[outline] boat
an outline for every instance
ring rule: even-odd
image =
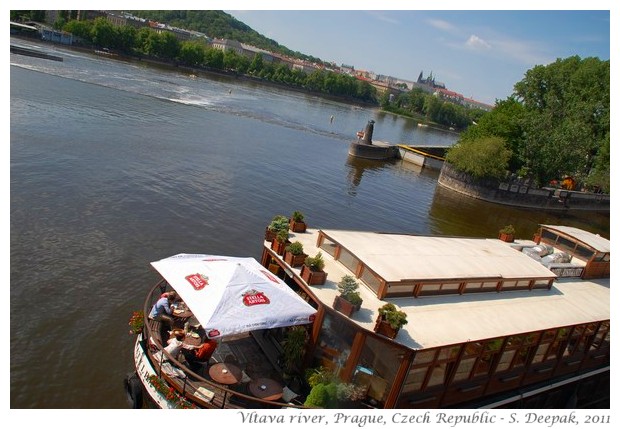
[[[394,145],[379,141],[373,142],[372,138],[374,127],[374,120],[369,120],[364,130],[356,133],[357,137],[357,140],[350,143],[348,154],[354,157],[375,160],[387,160],[396,158],[399,152],[397,147]]]
[[[280,358],[267,353],[270,345],[282,345],[281,329],[293,330],[302,325],[309,336],[298,361],[300,372],[312,371],[330,374],[335,383],[351,385],[358,394],[353,402],[341,404],[341,408],[361,407],[382,409],[405,408],[608,408],[610,372],[610,240],[577,228],[558,225],[540,225],[530,239],[475,238],[310,228],[302,233],[290,233],[290,241],[300,241],[306,254],[323,256],[323,284],[316,284],[303,275],[307,266],[294,267],[265,240],[257,272],[271,283],[288,288],[311,307],[300,316],[306,323],[291,327],[258,329],[250,335],[276,369]],[[226,385],[195,373],[170,358],[171,368],[162,368],[154,356],[161,348],[161,340],[150,340],[156,330],[149,321],[135,343],[136,372],[125,382],[139,394],[144,391],[160,408],[184,406],[206,408],[306,407],[313,389],[285,382],[286,399],[262,401],[248,388]],[[149,291],[144,307],[145,313],[164,290],[174,287],[191,311],[202,314],[193,289],[208,290],[219,274],[208,275],[199,265],[185,271],[175,266],[186,256],[179,256],[162,263],[152,263],[164,278]],[[349,315],[336,305],[339,282],[346,276],[354,277],[362,303]],[[406,323],[388,331],[382,316],[390,308]],[[226,338],[228,332],[199,316],[207,331]],[[248,373],[248,367],[242,369],[250,377],[240,384],[270,387],[259,381],[261,374]],[[262,289],[254,286],[249,302],[264,302],[270,295],[257,293]],[[161,393],[171,388],[175,395],[172,402]]]

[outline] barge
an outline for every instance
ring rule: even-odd
[[[317,284],[308,276],[309,266],[295,264],[266,237],[260,261],[262,267],[312,308],[312,320],[302,325],[307,336],[297,363],[298,374],[309,371],[326,376],[330,383],[355,387],[356,399],[338,404],[340,408],[597,408],[609,406],[610,369],[610,240],[580,229],[554,225],[541,225],[532,238],[508,243],[496,238],[451,237],[308,228],[303,232],[289,232],[288,241],[301,243],[305,255],[320,256],[324,262],[322,279]],[[184,362],[170,358],[166,369],[153,356],[163,348],[162,338],[155,338],[155,327],[149,321],[135,343],[135,360],[141,387],[159,407],[239,408],[306,407],[315,387],[283,376],[280,398],[274,401],[257,398],[248,387],[261,374],[252,374],[248,365],[240,369],[248,376],[233,385],[224,385],[191,370]],[[269,347],[276,345],[274,358],[263,358],[284,375],[287,370],[280,366],[288,335],[296,326],[253,330],[250,337],[267,356]],[[346,275],[356,279],[362,304],[348,316],[338,304],[338,285]],[[382,330],[382,311],[388,303],[407,320],[395,333]],[[149,291],[143,310],[147,311],[163,289],[169,290],[173,285],[164,280]],[[566,254],[569,262],[557,263],[555,259],[543,260],[542,254]],[[174,401],[164,400],[156,385],[162,382]],[[191,310],[193,303],[182,289],[178,291]],[[218,363],[210,360],[207,369]]]

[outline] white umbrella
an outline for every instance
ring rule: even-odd
[[[195,254],[180,254],[150,263],[177,292],[193,313],[210,338],[223,336],[255,330],[289,326],[311,323],[314,319],[316,311],[281,280],[266,269],[253,258],[248,258]]]

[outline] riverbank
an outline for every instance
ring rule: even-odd
[[[351,97],[334,95],[318,91],[311,90],[301,87],[268,80],[253,76],[240,73],[234,70],[224,70],[206,67],[188,66],[175,61],[170,61],[139,55],[132,55],[112,50],[108,50],[105,57],[111,60],[124,61],[137,61],[159,67],[163,67],[169,69],[181,70],[188,73],[188,75],[223,76],[246,81],[253,82],[272,87],[323,98],[329,100],[364,107],[379,107],[378,102],[371,102]],[[67,49],[88,54],[97,54],[97,48],[93,46],[67,45],[60,45],[53,42],[35,38],[16,35],[12,35],[11,37],[24,40],[35,40],[39,43],[50,46],[60,46]]]

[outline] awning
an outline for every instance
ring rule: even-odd
[[[306,324],[311,323],[314,319],[316,310],[303,300],[287,285],[252,258],[245,258],[198,254],[180,254],[150,263],[177,292],[191,310],[210,338],[218,337],[255,330]]]

